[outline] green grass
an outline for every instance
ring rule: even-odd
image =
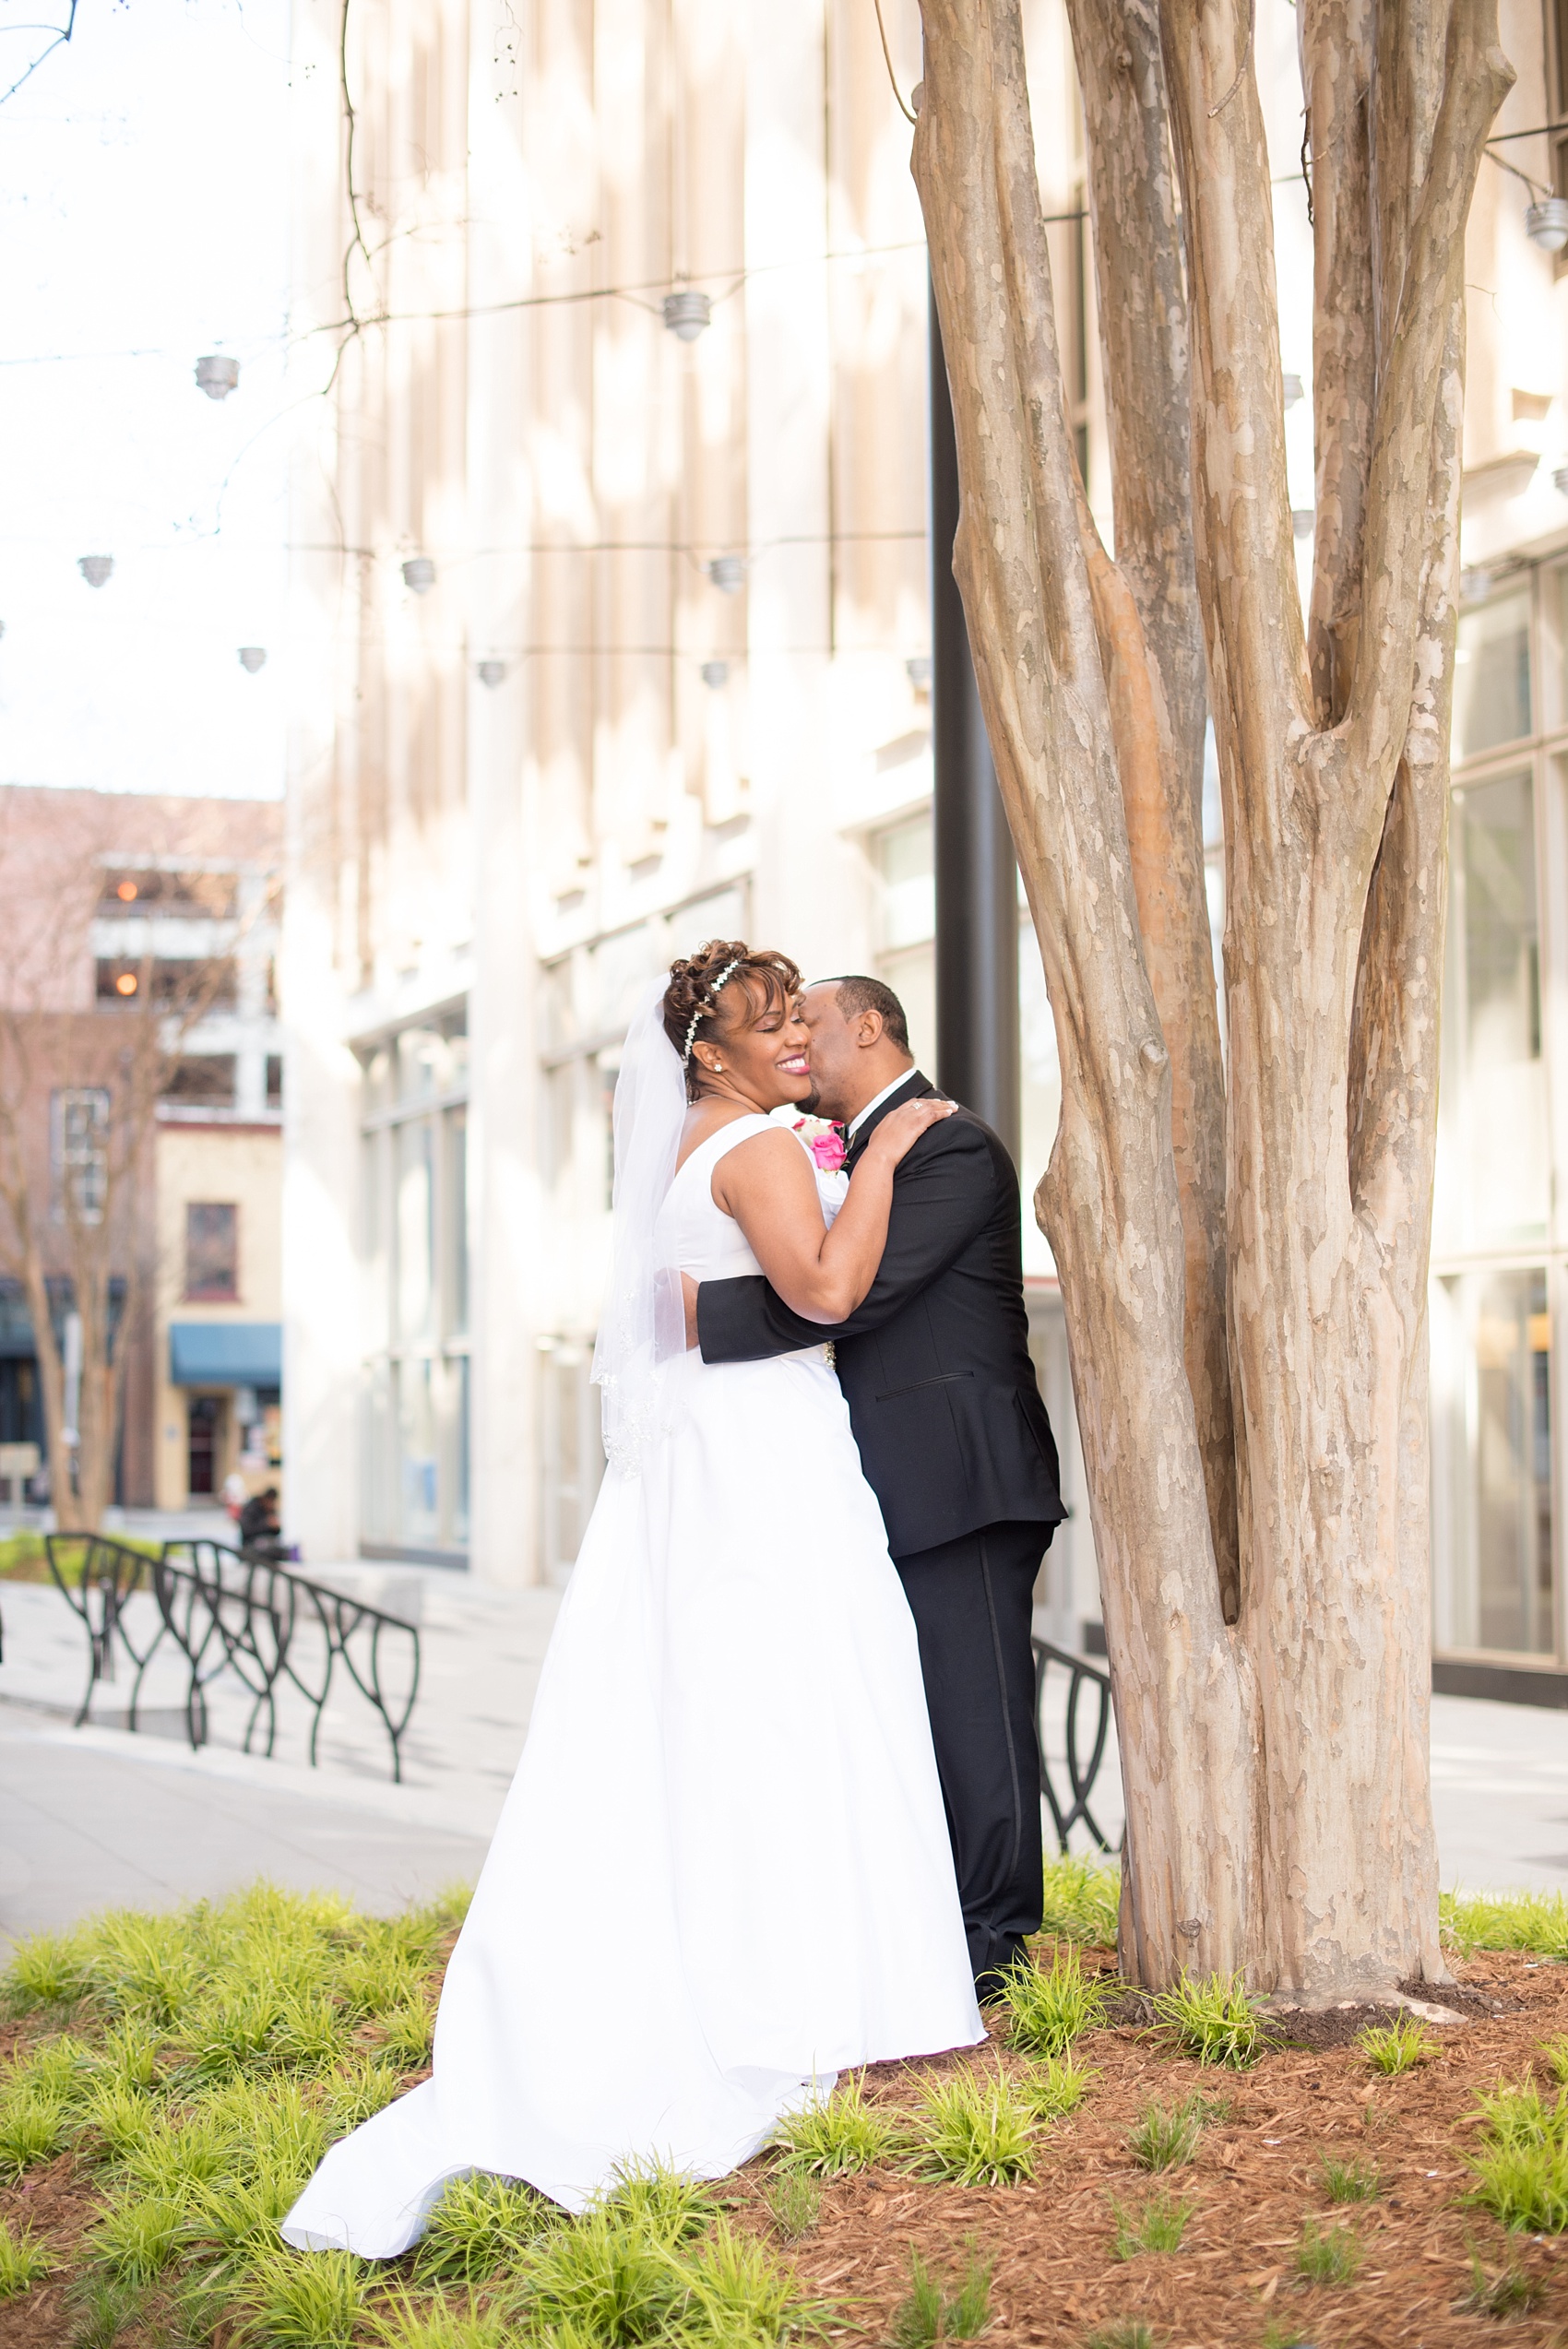
[[[1098,2328],[1084,2337],[1084,2349],[1155,2349],[1156,2336],[1151,2326],[1140,2319],[1122,2319]]]
[[[342,2251],[317,2252],[305,2257],[276,2244],[259,2251],[251,2261],[245,2280],[247,2307],[240,2317],[234,2337],[238,2343],[266,2344],[266,2349],[350,2349],[354,2331],[367,2307],[367,2272],[363,2262]]]
[[[19,2232],[0,2219],[0,2301],[19,2296],[53,2272],[54,2259],[49,2246],[33,2236],[25,2225]]]
[[[915,2174],[926,2179],[967,2186],[1004,2186],[1020,2182],[1033,2175],[1038,2128],[1031,2106],[999,2063],[991,2073],[965,2068],[926,2084],[915,2112],[916,2148],[912,2166]]]
[[[1037,2121],[1047,2124],[1074,2113],[1083,2102],[1098,2074],[1077,2063],[1071,2056],[1059,2058],[1052,2057],[1013,2075],[1015,2088]]]
[[[1477,1948],[1527,1952],[1557,1960],[1568,1959],[1568,1899],[1562,1892],[1536,1892],[1513,1894],[1466,1894],[1456,1892],[1441,1896],[1440,1910],[1443,1940],[1465,1954]]]
[[[1155,2195],[1135,2208],[1111,2198],[1113,2234],[1112,2257],[1124,2261],[1146,2252],[1172,2252],[1180,2249],[1185,2229],[1194,2205],[1163,2193]]]
[[[1014,1965],[1003,1977],[999,2001],[1006,2009],[1009,2043],[1023,2052],[1044,2058],[1063,2056],[1081,2034],[1104,2023],[1107,1993],[1098,1978],[1085,1975],[1077,1948],[1058,1947],[1049,1972],[1028,1961]]]
[[[115,2282],[141,2287],[153,2283],[170,2266],[181,2239],[185,2214],[184,2199],[148,2196],[135,2185],[113,2201],[88,2236],[87,2249],[94,2264]]]
[[[1419,2019],[1401,2014],[1390,2026],[1372,2025],[1359,2033],[1356,2044],[1375,2071],[1387,2076],[1396,2076],[1426,2061],[1438,2051],[1438,2044]]]
[[[479,2283],[519,2269],[526,2252],[549,2222],[552,2207],[524,2184],[481,2175],[450,2180],[433,2213],[417,2251],[415,2272],[421,2283]]]
[[[1155,1994],[1152,2003],[1157,2019],[1183,2052],[1204,2065],[1244,2069],[1255,2062],[1264,2051],[1267,2038],[1263,2020],[1247,1996],[1241,1974],[1229,1976],[1217,1975],[1199,1981],[1185,1976],[1169,1991]]]
[[[762,2189],[764,2202],[779,2235],[787,2241],[798,2240],[814,2230],[820,2219],[822,2189],[814,2177],[790,2170],[779,2170],[765,2181]]]
[[[1376,2164],[1359,2159],[1343,2160],[1325,2155],[1320,2160],[1319,2172],[1324,2189],[1331,2201],[1340,2204],[1362,2202],[1374,2199],[1380,2191],[1380,2173]]]
[[[517,2338],[507,2309],[501,2303],[481,2303],[471,2294],[465,2307],[445,2300],[421,2303],[400,2289],[382,2307],[374,2311],[369,2320],[374,2340],[386,2349],[512,2349]]]
[[[1481,2095],[1474,2118],[1482,2127],[1481,2145],[1468,2160],[1475,2182],[1467,2198],[1512,2231],[1558,2235],[1568,2226],[1568,2092],[1561,2091],[1549,2103],[1533,2078],[1515,2087],[1500,2082],[1497,2090]]]
[[[964,2272],[956,2290],[949,2290],[925,2265],[918,2252],[911,2249],[909,2291],[894,2314],[890,2337],[894,2349],[937,2349],[937,2344],[975,2339],[988,2329],[991,2319],[991,2288],[994,2259],[982,2259],[970,2242]]]
[[[1047,1855],[1044,1864],[1044,1892],[1041,1930],[1044,1935],[1089,1946],[1116,1948],[1121,1880],[1118,1867],[1097,1859]]]
[[[1473,2312],[1500,2319],[1525,2312],[1540,2299],[1545,2287],[1541,2280],[1529,2275],[1512,2256],[1501,2269],[1489,2270],[1473,2248],[1470,2252],[1471,2286],[1460,2305]]]
[[[1360,2263],[1363,2248],[1350,2225],[1342,2222],[1323,2228],[1310,2217],[1304,2222],[1296,2258],[1298,2272],[1308,2283],[1325,2285],[1344,2285],[1352,2282]]]
[[[1190,2096],[1169,2107],[1156,2098],[1146,2103],[1126,2142],[1134,2161],[1144,2168],[1156,2174],[1183,2165],[1194,2158],[1206,2116],[1202,2099]]]
[[[900,2130],[896,2118],[865,2104],[862,2081],[858,2077],[826,2099],[816,2097],[782,2119],[775,2136],[781,2168],[821,2177],[864,2170],[892,2156],[900,2145]]]

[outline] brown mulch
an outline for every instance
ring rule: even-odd
[[[1158,2349],[1260,2349],[1268,2329],[1324,2349],[1436,2348],[1496,2340],[1502,2349],[1555,2349],[1568,2343],[1568,2242],[1507,2236],[1487,2214],[1462,2205],[1477,2092],[1521,2076],[1542,2041],[1568,2028],[1568,1968],[1491,1952],[1456,1970],[1455,1990],[1411,1985],[1411,1993],[1474,2015],[1462,2025],[1431,2029],[1441,2052],[1396,2079],[1373,2074],[1351,2045],[1277,2047],[1245,2074],[1206,2070],[1168,2054],[1154,2035],[1126,2023],[1085,2038],[1079,2053],[1100,2075],[1085,2105],[1050,2132],[1033,2181],[1005,2189],[974,2190],[919,2185],[887,2169],[827,2184],[817,2230],[786,2250],[808,2287],[847,2296],[872,2342],[886,2342],[893,2312],[909,2289],[910,2250],[956,2282],[968,2240],[995,2260],[990,2343],[1076,2344],[1098,2328],[1133,2318],[1151,2325]],[[1205,2128],[1194,2163],[1153,2179],[1130,2160],[1125,2135],[1150,2097],[1170,2104],[1194,2091],[1230,2101],[1228,2118]],[[1161,2190],[1194,2204],[1181,2251],[1114,2260],[1111,2199],[1134,2209]],[[1295,2255],[1304,2219],[1353,2224],[1366,2249],[1357,2280],[1345,2287],[1312,2286],[1298,2280]],[[1502,2322],[1466,2307],[1472,2246],[1491,2274],[1515,2260],[1543,2288],[1534,2308]],[[1370,2204],[1332,2205],[1317,2173],[1322,2155],[1375,2162],[1384,2189]],[[907,2067],[877,2067],[867,2075],[867,2095],[897,2104],[913,2100]],[[742,2173],[754,2225],[773,2233],[760,2193],[766,2164]],[[1319,2019],[1298,2015],[1276,2020],[1301,2038]],[[1330,2011],[1336,2030],[1351,2011]]]
[[[1343,2033],[1353,2009],[1331,2010],[1337,2043],[1300,2045],[1314,2018],[1276,2016],[1299,2044],[1276,2046],[1248,2073],[1199,2070],[1131,2021],[1088,2035],[1077,2052],[1098,2076],[1083,2106],[1046,2134],[1034,2179],[1010,2189],[973,2190],[916,2183],[893,2165],[825,2185],[819,2224],[800,2242],[775,2244],[808,2289],[840,2302],[868,2344],[888,2342],[894,2312],[908,2291],[911,2250],[956,2285],[969,2245],[995,2261],[989,2344],[1051,2343],[1075,2349],[1099,2328],[1134,2319],[1151,2326],[1157,2349],[1259,2349],[1270,2336],[1325,2349],[1435,2349],[1495,2341],[1501,2349],[1568,2349],[1568,2238],[1508,2237],[1487,2214],[1463,2205],[1477,2093],[1521,2077],[1543,2041],[1568,2030],[1568,1967],[1492,1952],[1457,1966],[1454,1989],[1408,1986],[1412,1994],[1464,2011],[1464,2024],[1432,2030],[1438,2054],[1393,2080],[1373,2074]],[[0,2216],[48,2235],[66,2257],[92,2217],[93,2197],[67,2155],[0,2191]],[[1154,2179],[1132,2164],[1125,2136],[1150,2097],[1170,2104],[1195,2091],[1230,2108],[1205,2129],[1192,2164]],[[1194,2205],[1181,2251],[1113,2258],[1112,2199],[1134,2209],[1161,2192]],[[74,2331],[61,2278],[0,2307],[0,2349],[65,2349]],[[1295,2257],[1304,2220],[1353,2225],[1365,2248],[1357,2280],[1338,2288],[1301,2283]],[[1515,2260],[1540,2288],[1533,2308],[1501,2321],[1467,2307],[1472,2248],[1492,2275]],[[1372,2203],[1335,2207],[1318,2176],[1323,2155],[1375,2162],[1383,2189]],[[921,2079],[975,2058],[958,2054],[924,2065],[874,2066],[865,2077],[869,2098],[896,2106],[913,2103]],[[770,2166],[764,2156],[731,2180],[738,2222],[774,2242],[777,2232],[763,2198]],[[122,2336],[124,2349],[144,2349],[134,2327]]]

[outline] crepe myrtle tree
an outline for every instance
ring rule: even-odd
[[[94,995],[91,929],[105,892],[116,813],[114,794],[85,795],[85,809],[63,808],[42,843],[17,821],[0,814],[0,932],[7,942],[0,985],[0,1272],[19,1280],[33,1332],[52,1503],[61,1530],[96,1531],[113,1497],[130,1347],[157,1271],[152,1229],[152,1164],[159,1103],[170,1092],[196,1030],[222,997],[242,924],[227,919],[227,882],[197,870],[181,877],[182,908],[221,931],[218,952],[160,960],[152,925],[143,923],[107,1004]],[[75,1314],[78,1360],[68,1366],[65,1330]]]
[[[1088,515],[1065,407],[1016,0],[921,0],[925,61],[913,144],[957,431],[962,511],[954,553],[992,750],[1043,961],[1062,1062],[1062,1122],[1035,1204],[1059,1268],[1099,1560],[1127,1804],[1121,1957],[1140,1982],[1240,1968],[1254,1988],[1324,1999],[1416,1977],[1443,1980],[1427,1752],[1430,1674],[1426,1299],[1435,1128],[1463,386],[1465,226],[1485,137],[1514,75],[1498,44],[1495,0],[1300,0],[1300,42],[1315,199],[1314,370],[1318,521],[1309,616],[1301,611],[1287,485],[1268,154],[1252,58],[1252,0],[1068,0],[1085,117],[1114,502],[1114,561]],[[1202,874],[1201,779],[1206,699],[1213,712],[1225,815],[1227,1062],[1222,1060]]]

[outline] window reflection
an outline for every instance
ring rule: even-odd
[[[1437,1225],[1438,1245],[1451,1250],[1476,1244],[1544,1240],[1550,1189],[1549,1141],[1541,1026],[1540,944],[1533,783],[1528,770],[1493,781],[1454,789],[1449,917],[1443,1012]]]
[[[1526,736],[1531,731],[1531,685],[1529,647],[1530,594],[1526,587],[1460,615],[1455,658],[1453,737],[1453,755],[1456,762]]]
[[[1436,1631],[1438,1646],[1544,1655],[1553,1649],[1549,1310],[1545,1270],[1536,1268],[1455,1275],[1435,1284],[1432,1335],[1434,1462],[1440,1560]]]

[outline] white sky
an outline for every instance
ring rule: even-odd
[[[257,796],[280,796],[283,781],[283,599],[285,583],[288,0],[80,0],[74,34],[0,110],[0,782]],[[62,0],[0,0],[0,89],[43,44],[22,26],[62,7]],[[196,388],[195,361],[210,350],[240,359],[239,390],[216,403]],[[114,575],[96,591],[77,573],[78,556],[113,554]],[[237,662],[239,647],[267,647],[268,665],[254,679]]]

